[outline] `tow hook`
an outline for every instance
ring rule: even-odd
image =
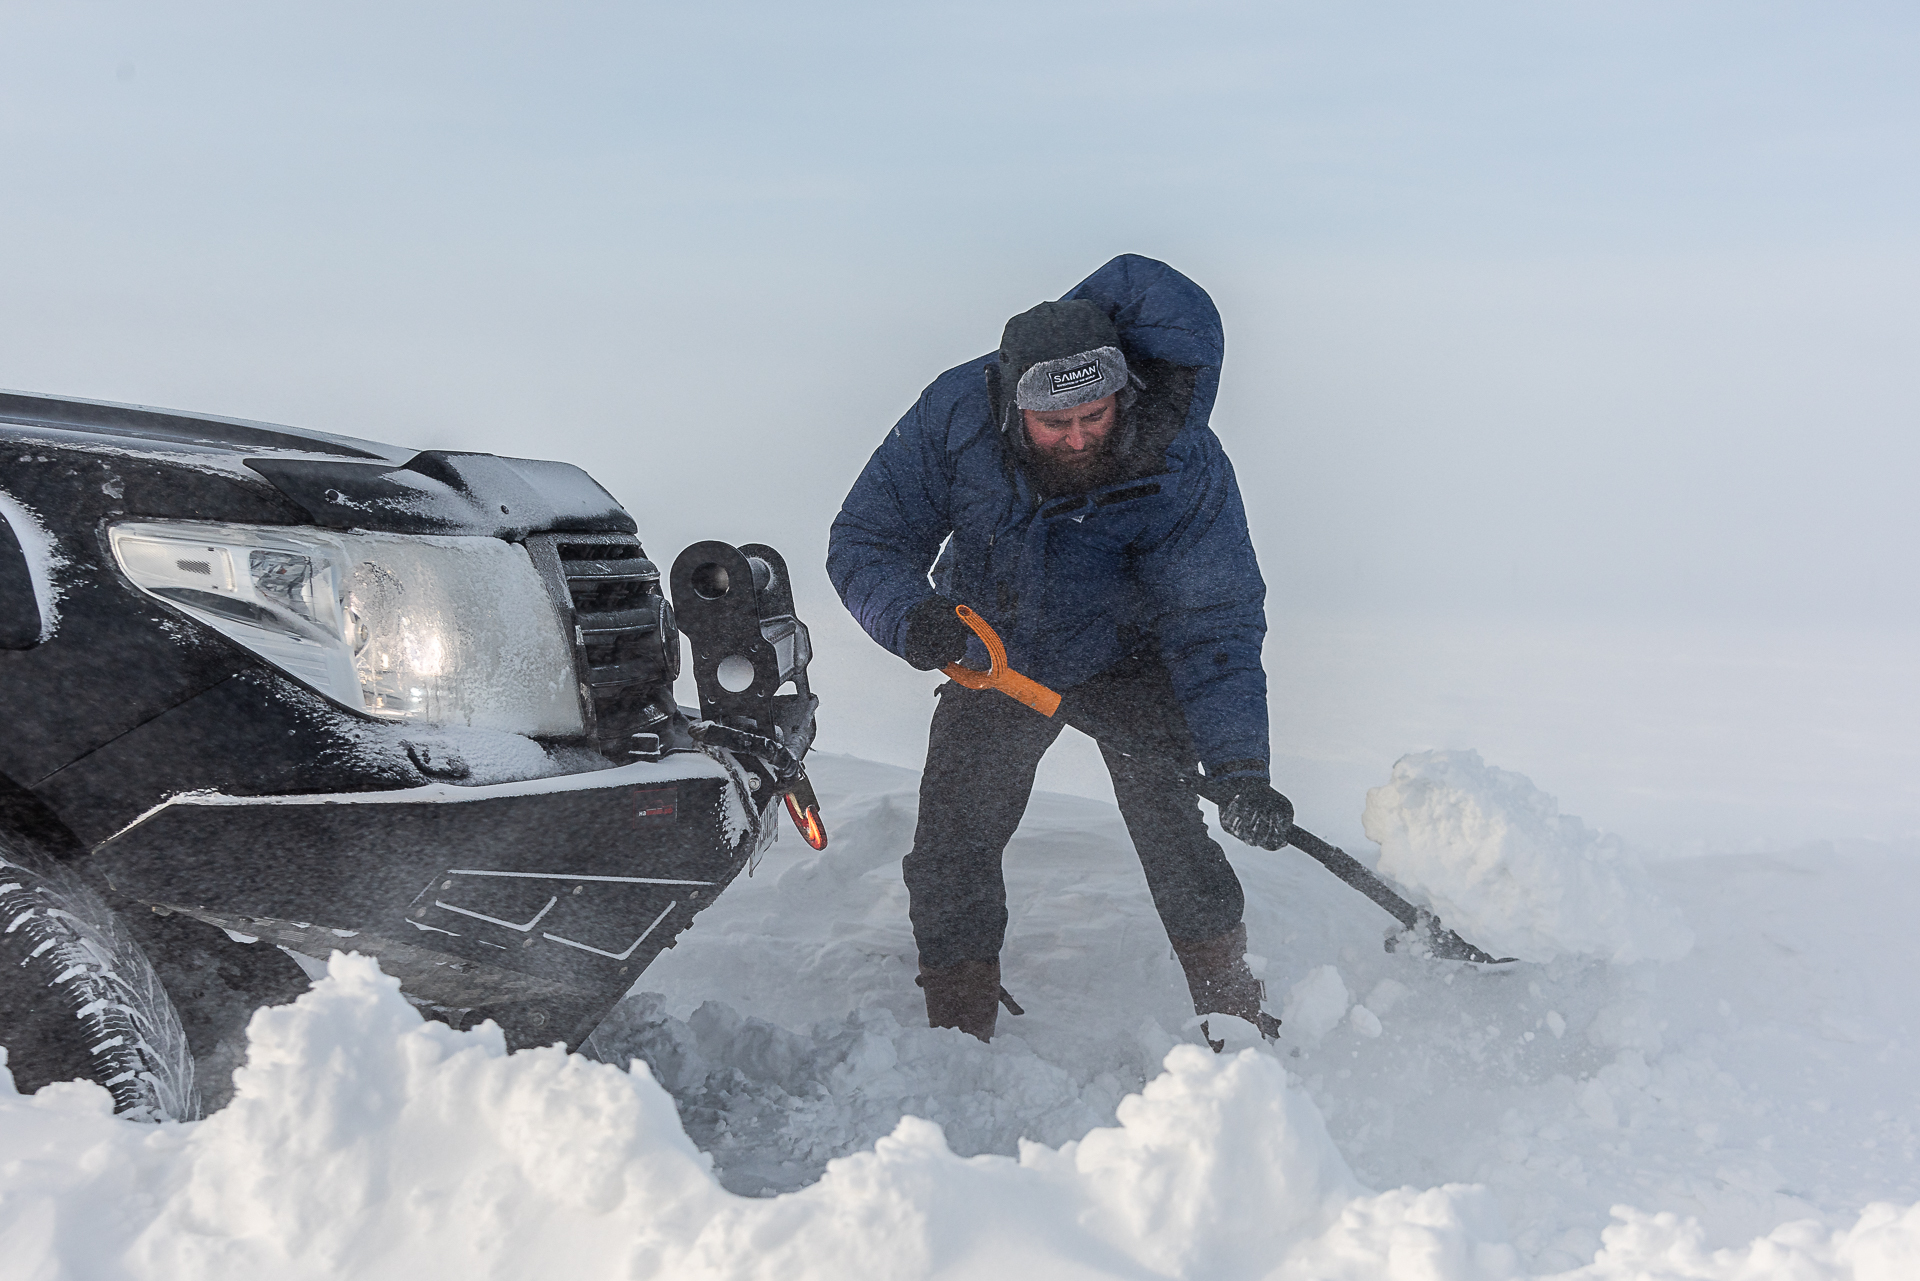
[[[787,810],[804,840],[816,851],[826,849],[828,838],[813,788],[803,769],[784,797]]]
[[[772,775],[775,785],[781,789],[787,810],[802,838],[815,850],[823,850],[829,841],[815,793],[804,767],[784,745],[770,738],[708,720],[693,722],[689,729],[690,736],[700,744],[756,758]],[[757,791],[758,775],[749,775],[749,787]]]

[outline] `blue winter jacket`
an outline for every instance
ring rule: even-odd
[[[1112,314],[1130,367],[1147,385],[1119,425],[1133,445],[1122,477],[1084,495],[1047,499],[1038,495],[999,424],[1006,415],[992,382],[997,353],[972,360],[937,377],[883,441],[852,488],[832,528],[827,570],[844,603],[875,641],[904,657],[908,613],[934,591],[973,608],[1000,632],[1012,667],[1057,690],[1067,690],[1131,655],[1157,650],[1171,675],[1201,760],[1214,772],[1264,775],[1269,756],[1266,684],[1261,662],[1265,593],[1232,467],[1209,423],[1224,350],[1219,313],[1203,289],[1162,262],[1127,254],[1109,262],[1065,296],[1098,302]],[[969,665],[988,665],[976,640]]]

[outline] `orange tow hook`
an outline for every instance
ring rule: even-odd
[[[803,773],[784,797],[787,810],[803,839],[815,850],[823,850],[828,845],[828,836],[820,814],[818,802],[810,781]]]
[[[964,604],[955,607],[956,616],[984,642],[990,658],[990,668],[986,673],[957,664],[945,666],[943,673],[964,687],[975,690],[996,689],[1051,718],[1061,704],[1061,695],[1008,667],[1004,645],[992,626]]]

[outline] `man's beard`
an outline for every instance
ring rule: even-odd
[[[1046,498],[1083,494],[1107,484],[1113,477],[1116,470],[1117,456],[1110,436],[1096,449],[1077,456],[1085,461],[1065,462],[1059,456],[1045,453],[1029,445],[1026,466],[1037,491]]]

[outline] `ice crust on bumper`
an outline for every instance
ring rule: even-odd
[[[699,753],[676,753],[658,762],[641,761],[604,770],[475,786],[432,784],[392,791],[303,795],[235,796],[211,791],[186,793],[172,798],[140,817],[127,831],[174,805],[238,806],[294,806],[364,804],[458,803],[510,796],[527,796],[612,789],[639,784],[699,778],[726,779],[729,773],[710,757]]]

